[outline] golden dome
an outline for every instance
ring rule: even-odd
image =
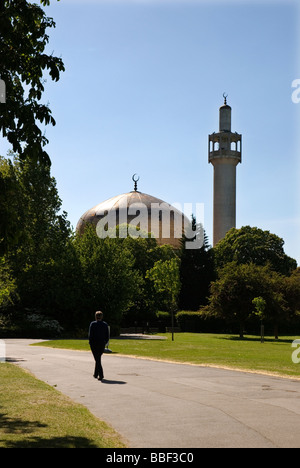
[[[180,246],[180,239],[182,236],[184,227],[191,223],[180,210],[166,202],[150,195],[135,190],[111,198],[98,204],[83,214],[77,223],[76,230],[79,234],[83,233],[84,229],[87,224],[93,224],[96,228],[98,235],[101,230],[124,224],[128,224],[134,228],[137,237],[139,236],[137,228],[143,233],[151,232],[153,237],[155,237],[159,245],[165,244],[169,244],[177,248]]]

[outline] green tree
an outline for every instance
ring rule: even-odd
[[[146,276],[148,278],[153,282],[156,292],[162,296],[162,300],[164,301],[166,309],[171,313],[172,317],[172,330],[174,325],[174,315],[177,309],[178,297],[180,289],[180,273],[179,268],[180,260],[177,258],[172,258],[169,260],[158,260],[151,269],[147,271]],[[172,332],[172,340],[173,338],[173,330]]]
[[[260,296],[253,299],[252,302],[255,308],[254,314],[259,317],[261,325],[261,341],[263,344],[264,340],[264,328],[263,321],[265,317],[266,301]]]
[[[170,245],[157,245],[156,239],[152,238],[135,238],[128,237],[123,240],[123,244],[131,253],[134,259],[134,270],[138,272],[140,279],[140,285],[132,306],[124,316],[124,325],[137,323],[141,324],[147,322],[154,322],[156,319],[156,312],[163,307],[164,303],[160,294],[156,290],[152,281],[148,278],[147,273],[154,265],[158,260],[165,261],[176,257],[174,250]]]
[[[206,305],[208,301],[210,284],[216,277],[214,265],[213,250],[209,247],[208,239],[205,233],[203,233],[203,243],[200,247],[196,247],[193,249],[185,249],[185,236],[182,240],[181,245],[180,257],[181,261],[180,266],[180,275],[181,287],[179,297],[179,307],[183,310],[190,310],[194,311],[199,310],[200,305]],[[197,233],[202,227],[197,225],[194,217],[193,216],[192,221],[193,230]]]
[[[259,296],[263,297],[266,305],[264,315],[267,319],[273,323],[275,336],[278,336],[278,322],[289,315],[286,302],[281,286],[283,280],[283,276],[273,271],[267,266],[259,266],[252,263],[246,264],[240,264],[233,262],[227,264],[224,268],[220,270],[218,278],[211,286],[211,293],[209,307],[210,313],[222,318],[232,323],[238,323],[241,337],[243,336],[245,324],[253,313],[253,300]]]
[[[293,317],[298,317],[299,319],[300,313],[300,267],[294,270],[290,276],[284,278],[282,284],[281,283],[283,293],[289,309],[290,315]]]
[[[133,269],[138,273],[140,280],[138,291],[136,293],[131,307],[123,314],[122,323],[124,327],[136,325],[144,325],[147,323],[157,321],[156,312],[165,305],[162,299],[162,295],[157,292],[152,281],[146,276],[147,271],[153,267],[156,261],[160,260],[164,261],[177,257],[174,249],[169,245],[158,245],[156,239],[151,237],[151,234],[140,230],[127,224],[123,224],[110,231],[107,231],[107,236],[116,237],[122,244],[123,248],[128,249],[132,255],[134,260]]]
[[[265,318],[264,317],[266,306],[266,301],[260,296],[253,298],[252,302],[255,308],[255,315],[257,315],[261,321]]]
[[[9,245],[6,250],[5,261],[10,264],[16,284],[20,302],[20,307],[27,308],[34,308],[60,316],[61,311],[58,299],[64,297],[64,287],[69,278],[63,271],[70,273],[72,263],[75,257],[67,254],[71,252],[70,242],[71,230],[65,211],[61,213],[61,201],[58,195],[55,179],[51,176],[50,167],[32,159],[21,160],[19,157],[15,157],[13,164],[2,160],[1,168],[10,168],[12,185],[16,188],[10,192],[11,196],[8,200],[9,208],[8,212],[11,218],[10,222],[16,229],[19,234],[18,243]]]
[[[5,258],[6,257],[0,257],[0,310],[5,312],[15,305],[18,299],[17,296],[17,292],[16,283],[9,265]]]
[[[0,78],[6,82],[6,104],[1,104],[0,121],[0,130],[12,146],[13,151],[19,153],[21,158],[30,157],[50,164],[50,159],[44,148],[48,141],[38,123],[45,125],[51,124],[55,126],[55,121],[48,105],[41,102],[42,95],[44,91],[45,71],[49,74],[52,80],[59,81],[60,73],[65,70],[62,59],[45,53],[45,48],[49,40],[46,29],[55,27],[55,23],[52,18],[48,18],[42,8],[36,4],[23,0],[0,0]],[[41,0],[42,5],[48,5],[50,0]]]
[[[0,157],[0,256],[6,254],[10,248],[14,248],[16,246],[22,235],[19,221],[22,215],[21,203],[22,201],[21,193],[17,181],[16,176],[12,162],[8,159]]]
[[[161,260],[158,260],[151,269],[147,271],[146,276],[148,278],[153,282],[158,293],[162,294],[164,298],[165,303],[168,310],[176,310],[177,306],[178,296],[180,289],[179,264],[180,263],[178,258],[174,258],[165,261]]]
[[[130,308],[139,292],[139,287],[141,282],[141,278],[138,272],[134,268],[134,258],[131,252],[124,245],[122,239],[114,239],[107,237],[104,240],[98,237],[93,226],[87,226],[82,236],[77,235],[74,242],[75,248],[80,262],[84,284],[83,294],[85,305],[85,310],[89,317],[98,309],[103,311],[108,322],[112,328],[112,334],[118,334],[123,314]]]
[[[274,234],[272,234],[268,231],[264,231],[255,227],[246,226],[239,229],[233,228],[226,234],[225,238],[220,241],[214,248],[215,259],[217,268],[223,268],[227,263],[234,262],[238,264],[248,264],[253,263],[261,266],[269,264],[275,271],[284,275],[290,275],[293,270],[297,267],[296,261],[285,254],[283,247],[284,243],[283,239]]]

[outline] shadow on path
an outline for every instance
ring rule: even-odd
[[[5,362],[13,363],[22,362],[26,362],[26,359],[20,358],[10,357],[6,357],[5,360]]]
[[[112,380],[103,379],[101,382],[101,383],[106,384],[115,384],[120,385],[128,383],[124,381]]]

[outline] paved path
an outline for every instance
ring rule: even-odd
[[[90,352],[71,351],[29,346],[35,340],[6,340],[7,359],[29,370],[38,378],[57,388],[58,390],[84,405],[99,418],[108,422],[127,439],[130,447],[170,448],[233,447],[300,447],[300,381],[256,374],[205,367],[160,362],[105,354],[103,360],[106,383],[101,383],[92,377],[94,363]]]

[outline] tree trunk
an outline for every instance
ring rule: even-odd
[[[275,323],[274,326],[274,336],[277,341],[278,339],[278,323]]]

